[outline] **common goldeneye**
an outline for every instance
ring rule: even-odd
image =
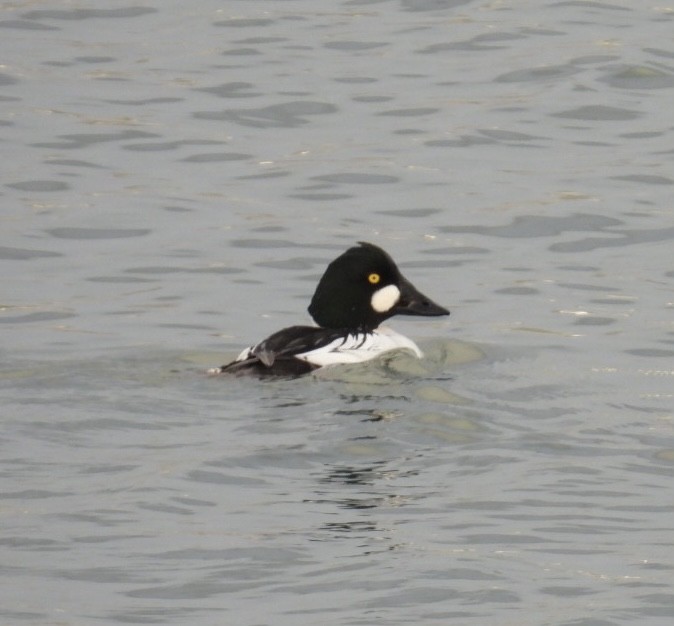
[[[223,373],[290,376],[304,374],[326,365],[363,362],[395,349],[408,349],[421,359],[423,353],[412,340],[388,328],[379,326],[383,321],[397,314],[427,316],[449,315],[449,311],[419,292],[401,273],[392,259],[384,250],[370,243],[359,242],[359,246],[350,248],[329,264],[316,289],[308,311],[318,326],[293,326],[280,330],[257,344],[243,350],[234,362],[209,370],[213,374]]]

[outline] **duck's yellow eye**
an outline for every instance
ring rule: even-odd
[[[379,283],[381,279],[380,275],[376,273],[373,273],[369,274],[368,279],[369,283],[375,285]]]

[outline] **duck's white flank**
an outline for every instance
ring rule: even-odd
[[[397,349],[406,349],[411,351],[419,358],[423,358],[423,353],[412,340],[389,328],[381,326],[369,333],[362,333],[350,334],[343,338],[338,339],[323,347],[304,353],[297,354],[296,358],[303,360],[320,367],[334,364],[355,363],[367,361],[375,358],[386,352]]]

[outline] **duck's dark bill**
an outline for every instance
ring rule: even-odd
[[[403,315],[434,316],[441,316],[450,314],[449,310],[437,304],[420,292],[406,279],[402,278],[400,286],[401,290],[401,295],[400,299],[393,309],[395,313]]]

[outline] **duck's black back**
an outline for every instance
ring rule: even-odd
[[[298,376],[309,372],[319,367],[295,356],[319,349],[346,335],[346,331],[339,329],[330,329],[308,326],[291,326],[275,333],[251,348],[238,359],[220,368],[221,373],[285,376]]]

